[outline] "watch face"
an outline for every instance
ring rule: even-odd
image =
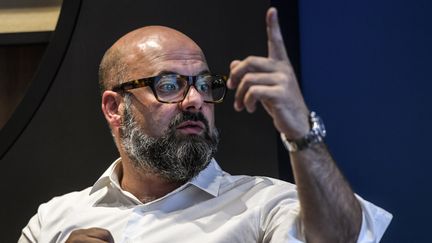
[[[320,136],[324,138],[326,135],[326,130],[322,119],[314,112],[312,113],[311,114],[311,120],[313,124],[313,128],[319,135]]]

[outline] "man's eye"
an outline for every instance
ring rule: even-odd
[[[209,83],[205,82],[199,82],[201,83],[197,83],[196,86],[197,90],[200,92],[206,93],[209,92],[210,88],[211,88]]]
[[[179,89],[179,85],[177,83],[169,82],[162,82],[158,84],[157,89],[163,92],[168,92],[177,91]]]

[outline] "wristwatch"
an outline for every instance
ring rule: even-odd
[[[316,113],[312,111],[309,116],[310,121],[311,125],[311,129],[304,137],[294,140],[289,141],[283,133],[281,135],[282,141],[283,139],[285,145],[290,152],[293,152],[300,151],[309,147],[314,144],[321,143],[326,135],[326,132],[324,124],[322,120]]]

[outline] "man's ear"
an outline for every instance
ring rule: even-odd
[[[121,115],[119,109],[120,102],[121,98],[121,95],[116,92],[115,92],[108,90],[103,92],[102,97],[102,110],[106,119],[109,124],[111,128],[118,127],[121,125]]]

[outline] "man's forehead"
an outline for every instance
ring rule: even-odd
[[[201,52],[196,51],[176,49],[177,50],[168,50],[154,51],[143,53],[143,58],[150,63],[170,62],[174,62],[180,65],[188,65],[206,63],[204,56]]]
[[[164,75],[177,74],[181,74],[179,73],[167,70],[163,70],[159,72],[158,71],[158,75]],[[206,69],[201,71],[197,73],[195,74],[197,75],[201,75],[210,74],[210,71]]]
[[[209,73],[209,70],[207,64],[204,60],[198,59],[191,59],[187,60],[181,59],[169,59],[157,58],[149,62],[141,62],[139,61],[129,64],[129,70],[128,74],[132,75],[131,79],[132,78],[138,78],[134,76],[144,77],[155,76],[165,74],[197,75],[202,74]]]

